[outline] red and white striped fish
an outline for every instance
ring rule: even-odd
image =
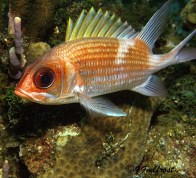
[[[156,12],[146,25],[141,32],[137,33],[126,22],[122,23],[120,19],[116,18],[115,15],[110,15],[107,10],[104,14],[101,9],[97,12],[92,8],[87,14],[83,10],[75,24],[69,18],[66,35],[66,42],[55,47],[34,63],[28,66],[22,78],[18,84],[15,90],[16,95],[20,96],[35,102],[48,105],[52,104],[56,105],[79,102],[90,112],[100,114],[112,116],[124,116],[127,114],[110,102],[100,97],[102,95],[122,90],[131,90],[149,96],[162,96],[166,94],[165,88],[160,80],[152,74],[170,65],[191,60],[196,58],[196,50],[193,48],[186,48],[182,49],[185,44],[196,34],[196,29],[189,35],[178,45],[174,49],[168,53],[159,55],[151,53],[153,46],[158,37],[161,33],[164,26],[169,9],[172,0],[169,0]]]

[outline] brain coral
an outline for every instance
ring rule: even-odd
[[[75,137],[71,137],[64,146],[60,147],[56,150],[54,166],[44,172],[40,172],[38,178],[66,178],[70,177],[77,178],[96,178],[100,177],[109,178],[123,178],[131,176],[131,172],[126,170],[127,166],[137,166],[142,160],[146,142],[147,135],[150,123],[151,117],[154,111],[156,102],[143,96],[137,95],[131,95],[132,101],[133,101],[132,105],[124,105],[123,107],[126,112],[129,113],[127,117],[117,118],[112,117],[100,118],[89,118],[86,123],[81,126],[81,134]],[[124,101],[130,99],[125,91],[125,95],[120,98]]]

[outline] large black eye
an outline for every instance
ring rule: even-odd
[[[55,76],[53,71],[49,68],[40,68],[35,74],[34,78],[34,82],[37,87],[42,88],[47,88],[51,86],[53,84]]]

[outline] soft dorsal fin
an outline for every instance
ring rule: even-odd
[[[115,13],[111,15],[107,10],[105,13],[100,9],[96,12],[93,7],[87,12],[84,9],[81,13],[75,23],[70,18],[68,21],[66,33],[66,39],[64,40],[69,41],[85,37],[111,37],[115,38],[128,39],[132,37],[132,36],[136,34],[135,30],[126,22],[123,23],[120,18],[116,17]]]
[[[169,12],[172,0],[168,0],[151,18],[142,30],[138,35],[139,36],[135,37],[143,41],[152,49],[154,45],[155,42],[159,36],[162,32],[165,25],[166,20]]]

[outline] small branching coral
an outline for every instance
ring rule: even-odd
[[[5,160],[3,164],[3,178],[8,178],[9,168],[9,164],[8,160]]]
[[[15,46],[10,49],[9,52],[9,69],[8,71],[11,78],[16,79],[17,79],[21,78],[22,74],[21,70],[25,65],[26,62],[25,57],[23,52],[22,43],[22,39],[21,22],[21,18],[17,17],[14,18],[14,20],[12,16],[9,12],[9,33],[14,35]]]

